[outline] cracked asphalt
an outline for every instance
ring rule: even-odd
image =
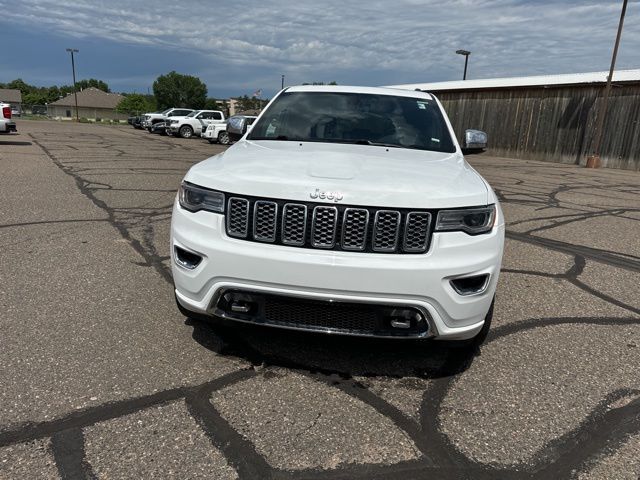
[[[247,328],[226,328],[183,318],[174,306],[169,261],[169,229],[171,206],[182,176],[191,165],[226,148],[203,141],[158,136],[130,128],[40,121],[18,121],[19,135],[0,139],[0,479],[162,478],[281,479],[395,478],[490,479],[639,479],[640,470],[640,172],[589,170],[573,166],[475,155],[468,158],[498,192],[507,220],[507,242],[491,334],[479,353],[472,357],[439,343],[411,343],[342,338]]]

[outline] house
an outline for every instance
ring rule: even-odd
[[[495,78],[395,85],[390,88],[428,91],[436,95],[443,105],[456,132],[460,137],[468,127],[486,131],[489,139],[488,152],[493,155],[583,165],[593,148],[599,105],[609,72],[587,72],[583,73],[504,78]],[[604,127],[600,154],[602,166],[634,170],[640,169],[640,69],[614,71]]]
[[[107,93],[94,87],[90,87],[77,92],[78,117],[98,121],[105,119],[114,120],[126,120],[127,115],[116,112],[115,109],[118,104],[124,97],[116,93]],[[72,92],[65,97],[47,105],[48,116],[58,119],[75,119],[76,115],[75,98]]]
[[[21,91],[18,89],[0,89],[0,102],[8,103],[11,105],[12,111],[17,112],[17,115],[20,115],[22,111],[22,100]]]

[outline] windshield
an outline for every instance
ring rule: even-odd
[[[173,108],[168,108],[170,109],[166,109],[165,111],[159,112],[163,115],[165,115],[169,113],[172,109]]]
[[[186,115],[187,119],[189,117],[193,117],[200,113],[200,111],[194,111]]]
[[[285,92],[278,97],[254,126],[247,139],[254,140],[283,140],[334,143],[349,143],[450,152],[454,152],[455,148],[446,124],[437,103],[430,99],[400,96],[333,92]]]

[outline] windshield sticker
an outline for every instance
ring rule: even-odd
[[[427,103],[427,102],[422,101],[418,101],[416,102],[419,109],[426,109],[428,104]]]

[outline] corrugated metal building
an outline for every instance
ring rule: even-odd
[[[523,158],[584,165],[586,156],[591,150],[596,122],[598,99],[603,94],[608,72],[488,79],[396,85],[390,87],[432,92],[441,100],[459,136],[469,127],[486,131],[489,136],[489,153],[500,156]],[[640,170],[640,69],[615,71],[603,137],[601,156],[603,166],[635,170]]]

